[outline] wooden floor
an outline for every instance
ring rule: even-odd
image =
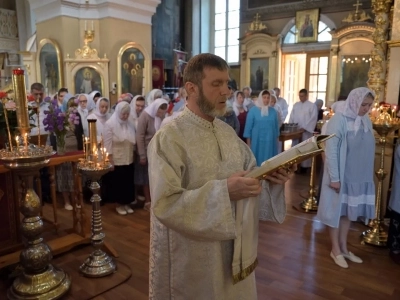
[[[364,264],[349,263],[349,269],[343,269],[335,265],[329,256],[330,250],[329,240],[326,228],[316,219],[315,215],[303,213],[292,208],[292,204],[298,204],[302,199],[297,195],[308,187],[308,176],[302,175],[296,175],[286,186],[288,214],[284,223],[280,225],[264,222],[260,223],[259,250],[259,265],[256,270],[257,285],[259,299],[350,299],[377,300],[400,299],[400,266],[393,263],[388,256],[388,250],[366,245],[361,245],[359,237],[361,232],[367,228],[362,224],[353,224],[349,236],[350,250],[364,260]],[[125,283],[95,298],[99,300],[148,299],[148,281],[149,213],[143,210],[136,210],[134,214],[120,217],[115,211],[113,205],[107,204],[102,207],[103,227],[107,240],[119,253],[119,260],[130,266],[132,270],[132,277]],[[60,204],[59,214],[62,224],[70,224],[70,213],[62,209]],[[45,214],[50,214],[50,205],[45,205]],[[92,248],[88,246],[87,250],[89,254]],[[76,282],[80,278],[72,278]]]

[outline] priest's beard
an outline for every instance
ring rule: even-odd
[[[216,108],[214,103],[213,103],[208,99],[205,96],[201,88],[200,87],[199,96],[196,101],[196,103],[198,106],[201,112],[206,115],[212,117],[217,117],[224,116],[226,112],[226,104],[223,109],[218,109]]]

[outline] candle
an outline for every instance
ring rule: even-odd
[[[27,152],[28,149],[28,135],[26,132],[24,135],[24,147]]]
[[[88,160],[88,152],[89,152],[87,148],[88,140],[87,136],[86,138],[85,136],[85,143],[84,141],[85,149],[85,160]]]
[[[17,151],[19,151],[19,136],[17,136],[15,137],[16,143]]]

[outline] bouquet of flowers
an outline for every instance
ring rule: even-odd
[[[45,130],[55,135],[57,143],[57,150],[59,154],[63,154],[65,147],[65,136],[68,131],[74,131],[75,125],[79,125],[79,117],[76,108],[72,107],[68,108],[67,112],[63,112],[61,108],[58,104],[58,100],[48,97],[43,100],[49,103],[48,110],[44,110],[45,117],[43,121],[43,125],[45,126]]]

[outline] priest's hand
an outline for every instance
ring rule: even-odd
[[[278,184],[282,184],[286,183],[289,179],[293,177],[293,173],[297,170],[297,164],[295,164],[290,167],[291,168],[285,169],[283,168],[279,169],[271,174],[270,175],[266,175],[264,179],[270,181],[271,183]]]
[[[233,201],[241,200],[247,198],[254,197],[259,195],[261,191],[260,180],[252,178],[248,178],[242,177],[248,173],[248,171],[241,171],[230,176],[227,180],[227,184],[230,200]]]

